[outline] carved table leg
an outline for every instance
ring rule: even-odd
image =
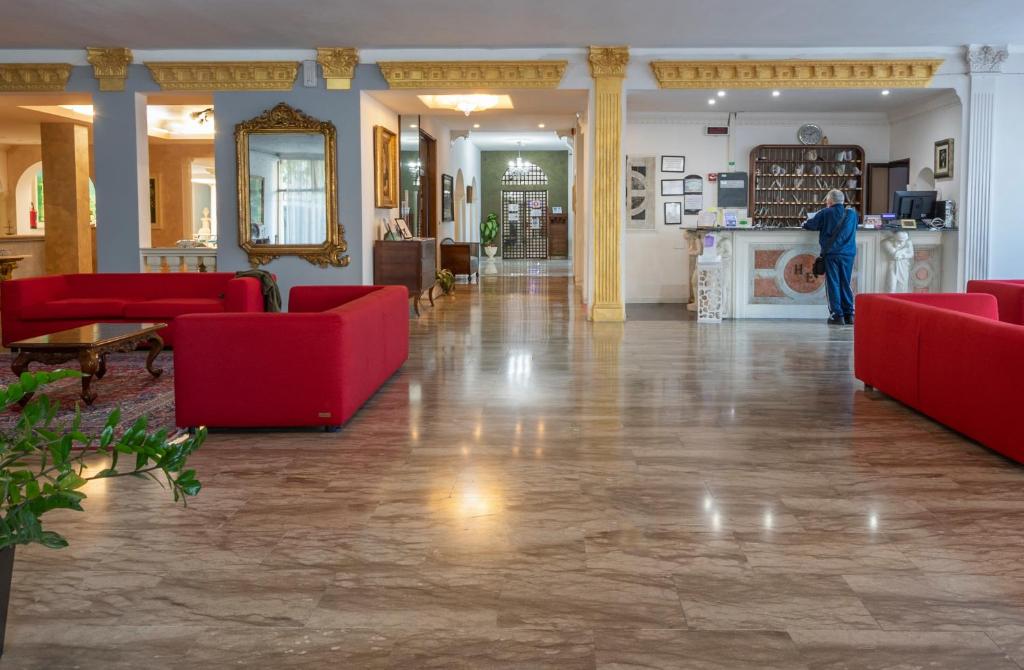
[[[85,349],[79,353],[79,362],[82,374],[82,391],[81,396],[86,405],[92,405],[97,395],[91,389],[91,383],[93,378],[100,368],[100,357],[95,350]]]
[[[149,336],[148,341],[150,345],[150,349],[147,357],[146,366],[147,371],[156,379],[164,372],[161,368],[155,368],[153,364],[158,355],[161,353],[164,347],[164,343],[161,337],[155,333]]]
[[[12,363],[12,371],[16,377],[20,378],[21,374],[28,371],[29,365],[32,361],[31,356],[26,352],[20,352],[15,358]],[[27,404],[33,395],[33,393],[26,393],[19,402],[19,405],[23,407]]]
[[[420,315],[420,295],[417,294],[413,301],[414,310],[417,317],[421,316]]]
[[[98,369],[95,375],[97,379],[102,379],[105,375],[107,371],[107,354],[101,354],[99,358],[99,364]]]
[[[431,307],[434,307],[435,303],[434,302],[434,296],[433,294],[434,288],[436,284],[432,284],[428,289],[428,296],[430,303]]]

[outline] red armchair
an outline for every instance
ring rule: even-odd
[[[15,341],[95,322],[166,322],[170,325],[160,333],[168,346],[174,346],[176,317],[187,313],[262,312],[264,308],[260,284],[253,278],[235,278],[233,273],[100,273],[59,275],[6,281],[0,284],[0,319],[4,347]]]
[[[1024,280],[970,280],[967,286],[967,293],[986,293],[996,297],[999,311],[999,320],[1024,326]]]
[[[955,430],[1019,462],[1024,462],[1024,442],[1014,419],[1024,401],[1024,327],[999,321],[996,296],[973,292],[969,294],[863,294],[856,297],[855,374],[858,379]]]
[[[408,356],[409,312],[407,288],[390,286],[311,286],[291,288],[288,314],[193,314],[177,320],[177,346],[174,350],[176,421],[180,427],[206,426],[231,428],[318,426],[336,428],[347,421],[403,364]]]

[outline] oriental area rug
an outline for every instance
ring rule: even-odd
[[[70,425],[77,407],[82,413],[81,428],[86,435],[95,436],[102,430],[110,413],[117,408],[121,409],[121,427],[126,428],[142,415],[147,416],[149,429],[166,428],[170,433],[175,431],[174,412],[174,372],[171,352],[163,352],[156,361],[156,366],[163,369],[163,374],[155,380],[145,369],[146,351],[108,355],[107,372],[104,378],[92,381],[92,388],[97,396],[92,406],[86,406],[80,396],[82,381],[78,378],[63,379],[46,386],[45,393],[59,405],[56,423]],[[0,386],[6,386],[16,381],[11,369],[12,355],[7,351],[0,355]],[[19,417],[19,408],[0,410],[0,430],[7,431],[14,427]],[[29,371],[51,371],[62,368],[78,370],[77,362],[70,362],[59,366],[32,365]]]

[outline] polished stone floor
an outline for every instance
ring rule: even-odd
[[[994,670],[1024,667],[1024,469],[877,394],[865,392],[852,376],[852,330],[813,322],[728,322],[720,326],[657,320],[597,325],[585,322],[566,278],[538,271],[484,277],[479,287],[462,285],[412,324],[412,355],[406,367],[339,433],[215,433],[194,460],[205,488],[188,510],[174,509],[163,490],[146,482],[120,481],[91,486],[86,514],[55,512],[52,527],[68,534],[70,549],[19,548],[6,652],[0,668],[639,668],[706,669],[964,668]]]

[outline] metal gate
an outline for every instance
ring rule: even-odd
[[[548,241],[548,190],[538,190],[522,191],[504,190],[502,194],[502,257],[508,259],[547,259],[549,254]]]

